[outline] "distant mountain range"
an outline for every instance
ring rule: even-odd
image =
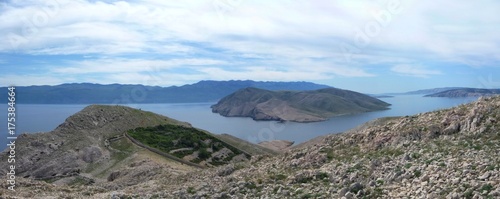
[[[424,96],[427,97],[475,97],[486,96],[499,95],[500,93],[500,89],[487,89],[467,88],[459,88],[461,89],[456,89],[448,90],[432,94],[426,95]]]
[[[498,92],[500,89],[482,89],[476,88],[456,87],[445,87],[441,88],[424,89],[420,90],[412,91],[401,93],[388,93],[380,95],[380,96],[391,95],[421,95],[427,97],[471,97],[488,96],[496,94],[500,94]],[[371,96],[380,98],[379,95],[371,95]]]
[[[425,95],[437,93],[450,90],[459,89],[463,89],[463,87],[444,87],[442,88],[437,88],[427,89],[412,91],[404,93],[404,94],[413,95]]]
[[[16,87],[16,103],[41,104],[119,104],[142,103],[185,103],[208,102],[215,102],[224,97],[240,89],[248,87],[253,87],[271,90],[314,90],[324,88],[329,88],[329,86],[317,84],[309,82],[269,82],[245,80],[234,80],[230,81],[201,81],[197,83],[188,85],[167,87],[136,85],[132,85],[114,84],[106,85],[87,83],[75,83],[52,86],[22,86]],[[0,102],[7,103],[7,92],[0,92]],[[4,86],[0,90],[7,90]]]
[[[382,95],[425,95],[432,94],[449,90],[458,89],[464,88],[462,87],[444,87],[442,88],[435,88],[418,90],[406,92],[400,93],[387,93]]]
[[[220,114],[224,116],[237,117],[250,117],[256,120],[272,120],[283,121],[306,122],[312,122],[323,121],[334,116],[380,110],[385,110],[390,104],[364,94],[351,91],[334,88],[328,88],[310,91],[272,91],[255,88],[244,88],[220,100],[217,104],[212,106],[212,111]]]

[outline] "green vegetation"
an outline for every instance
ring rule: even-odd
[[[316,178],[322,180],[330,178],[329,177],[328,173],[323,172],[319,172],[321,173],[316,174]]]
[[[413,165],[411,163],[407,163],[403,166],[407,169],[408,169]]]
[[[486,171],[491,171],[495,169],[495,166],[493,165],[488,165],[486,169]]]
[[[490,184],[486,184],[482,186],[480,190],[481,193],[487,193],[483,195],[486,195],[493,190],[493,186]]]
[[[279,180],[283,180],[287,179],[287,175],[281,174],[276,174],[278,175],[273,175],[270,177],[271,179],[279,181]]]
[[[419,159],[421,156],[421,154],[417,153],[412,153],[411,158],[415,159]]]
[[[110,143],[110,147],[119,151],[117,152],[112,153],[112,159],[114,159],[118,161],[120,161],[126,158],[135,151],[132,143],[126,139],[119,139],[118,141]]]
[[[249,189],[256,189],[257,188],[256,184],[252,182],[249,182],[245,184],[245,187]]]
[[[354,157],[361,154],[360,152],[360,148],[357,146],[350,146],[343,148],[342,148],[338,146],[334,149],[330,148],[325,148],[320,150],[320,152],[325,153],[326,153],[326,156],[329,161],[336,160],[342,162],[348,161],[352,161]]]
[[[420,170],[415,170],[414,172],[414,176],[417,178],[419,178],[422,174]]]
[[[301,196],[302,199],[314,198],[315,196],[314,195],[310,193],[307,193]]]
[[[191,187],[191,186],[187,188],[187,193],[191,194],[195,194],[196,192],[194,188],[195,187]]]
[[[464,193],[464,197],[467,199],[472,199],[474,195],[473,191],[471,190],[469,190]]]
[[[128,131],[128,135],[140,142],[150,147],[158,149],[163,152],[171,154],[179,158],[182,158],[189,155],[193,155],[191,162],[198,163],[205,161],[209,162],[213,165],[220,165],[227,164],[234,157],[243,153],[243,152],[232,146],[207,133],[194,128],[177,125],[166,124],[153,127],[146,127],[148,128],[141,127]],[[218,154],[216,153],[224,149],[229,150],[229,152]]]
[[[86,178],[85,177],[77,176],[69,183],[67,184],[70,186],[74,186],[85,185],[92,184],[94,180]]]
[[[363,165],[359,164],[355,164],[354,166],[347,169],[347,173],[353,173],[351,172],[362,170],[364,168]]]

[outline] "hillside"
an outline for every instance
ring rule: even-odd
[[[274,156],[254,156],[250,162],[234,164],[209,169],[188,171],[174,175],[168,172],[157,172],[150,179],[133,186],[102,188],[97,185],[56,186],[45,182],[19,178],[21,185],[16,193],[0,190],[2,196],[16,196],[21,198],[42,197],[80,198],[84,197],[99,198],[203,198],[267,198],[449,198],[500,198],[500,133],[500,97],[494,98],[482,98],[475,102],[448,109],[404,117],[382,118],[372,121],[345,133],[328,135],[311,141],[282,154]],[[162,167],[154,170],[164,170],[168,168]]]
[[[488,96],[499,95],[500,93],[500,89],[487,89],[467,88],[462,88],[458,89],[454,89],[436,93],[427,95],[424,96],[427,97],[448,97],[452,98],[461,97],[473,97]]]
[[[86,83],[81,83],[65,84],[54,86],[22,86],[16,87],[17,97],[17,103],[32,104],[121,104],[154,103],[179,103],[202,102],[214,102],[231,93],[243,88],[250,87],[254,87],[272,90],[311,90],[323,88],[327,88],[330,86],[316,84],[308,82],[266,82],[246,80],[247,81],[201,81],[197,83],[188,85],[167,87],[136,85],[130,85],[114,84],[106,85]],[[1,91],[0,96],[0,102],[6,102],[7,94]],[[4,86],[1,89],[7,90]]]
[[[54,130],[46,133],[24,134],[19,135],[16,141],[16,175],[19,180],[23,178],[44,181],[61,185],[95,184],[110,189],[133,185],[150,180],[162,172],[170,173],[176,175],[197,169],[188,165],[198,164],[198,167],[208,167],[243,161],[247,161],[250,156],[244,152],[207,132],[193,128],[189,123],[182,122],[150,112],[143,111],[123,106],[92,105],[71,116]],[[8,164],[6,149],[0,158],[0,171],[7,173]],[[123,134],[128,131],[131,137],[144,142],[143,144],[151,146],[154,150],[149,150],[134,143]],[[252,144],[244,142],[246,150],[252,148]],[[268,154],[265,150],[252,154]]]
[[[323,89],[311,91],[272,91],[255,88],[245,88],[223,98],[216,104],[212,106],[212,111],[228,117],[250,117],[256,120],[274,120],[281,121],[310,122],[323,121],[331,117],[335,116],[387,109],[388,104],[375,98],[359,93],[351,91],[332,88]]]

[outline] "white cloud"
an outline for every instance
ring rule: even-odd
[[[313,72],[299,71],[282,71],[264,67],[251,67],[245,68],[241,70],[236,71],[232,71],[226,70],[222,68],[209,67],[207,68],[200,68],[199,71],[203,72],[206,79],[219,80],[249,79],[261,81],[268,81],[272,80],[277,81],[294,81],[298,79],[308,80],[312,80],[327,79],[331,77],[326,74],[322,74]]]
[[[357,46],[356,41],[361,33],[366,34],[366,27],[370,24],[380,25],[373,13],[387,13],[387,1],[352,1],[348,0],[330,1],[323,0],[305,1],[247,1],[243,0],[233,1],[214,0],[194,1],[166,1],[158,0],[112,1],[31,0],[27,1],[12,1],[0,3],[0,36],[7,39],[0,40],[0,53],[12,53],[42,55],[79,55],[99,57],[113,57],[72,61],[63,66],[54,66],[51,72],[72,75],[98,73],[106,74],[113,73],[113,77],[101,81],[121,82],[149,71],[148,67],[158,68],[159,72],[177,67],[187,67],[202,74],[169,73],[161,76],[175,82],[192,81],[196,78],[226,79],[251,78],[266,80],[304,80],[331,79],[337,77],[370,77],[384,75],[370,70],[369,65],[390,65],[392,71],[398,74],[425,77],[440,74],[440,70],[433,70],[418,66],[405,65],[405,63],[444,62],[448,65],[470,63],[475,68],[496,65],[500,60],[500,38],[496,35],[500,31],[499,2],[486,0],[477,2],[448,0],[433,2],[401,0],[402,11],[397,14],[391,14],[387,26],[380,26],[379,34],[369,36],[367,45]],[[354,46],[360,51],[352,53],[352,58],[348,62],[339,47],[343,42]],[[17,37],[17,46],[10,43]]]
[[[435,70],[427,69],[424,67],[416,65],[411,65],[403,64],[401,65],[397,65],[392,67],[391,70],[392,71],[397,73],[401,75],[418,77],[423,78],[427,78],[431,76],[432,75],[438,75],[442,74],[442,72],[438,70]]]

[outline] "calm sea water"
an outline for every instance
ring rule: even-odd
[[[383,98],[382,100],[392,104],[389,110],[379,111],[335,117],[323,122],[307,123],[298,123],[290,122],[280,123],[272,121],[255,121],[250,118],[230,118],[221,116],[211,112],[210,106],[215,103],[166,104],[127,104],[131,107],[154,112],[163,115],[179,120],[189,122],[195,127],[207,130],[213,133],[218,134],[226,133],[254,143],[269,140],[278,139],[294,141],[300,143],[321,135],[343,132],[371,120],[382,117],[411,115],[424,112],[451,107],[476,100],[478,98],[430,98],[412,95],[403,95],[390,98]],[[57,105],[35,104],[17,104],[17,124],[16,129],[18,134],[23,133],[48,132],[54,129],[68,117],[86,107],[88,105]],[[4,149],[8,143],[7,136],[7,105],[2,105],[0,111],[4,110],[5,114],[0,114],[0,122],[5,123],[4,128],[0,128],[0,149]]]

